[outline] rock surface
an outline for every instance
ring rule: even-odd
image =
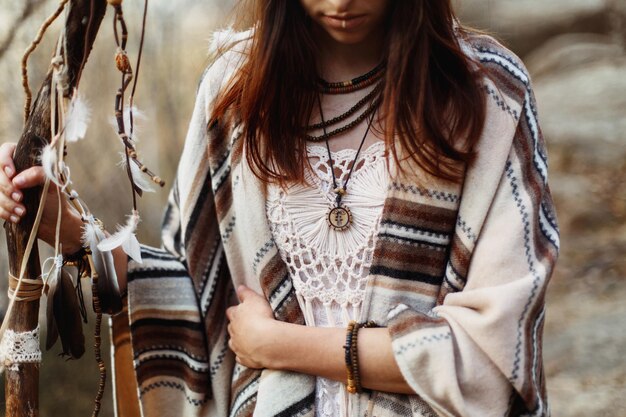
[[[610,29],[610,16],[608,12],[612,5],[604,0],[519,0],[515,1],[501,0],[457,0],[456,2],[465,22],[496,34],[509,46],[519,54],[523,56],[552,37],[565,33],[577,32],[581,28],[585,28],[586,32],[606,34]]]

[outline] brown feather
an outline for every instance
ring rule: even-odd
[[[112,315],[119,313],[122,308],[122,300],[115,272],[115,267],[113,262],[113,258],[110,252],[101,252],[96,248],[92,249],[94,265],[97,271],[103,271],[104,273],[98,275],[97,288],[101,311],[104,313]]]
[[[79,302],[71,276],[67,271],[61,270],[59,277],[59,282],[52,298],[54,317],[63,348],[61,355],[66,355],[73,359],[78,359],[84,354],[85,348],[85,340],[82,326]]]
[[[46,285],[47,302],[46,309],[46,321],[47,325],[46,342],[46,350],[50,350],[54,345],[58,338],[58,332],[54,318],[53,305],[54,305],[53,300],[58,284],[58,272],[55,268],[54,273],[49,278]]]

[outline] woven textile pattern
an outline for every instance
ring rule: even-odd
[[[467,167],[463,183],[453,183],[434,178],[407,160],[403,161],[405,173],[391,169],[360,316],[388,327],[396,362],[415,395],[398,395],[376,392],[355,397],[354,416],[549,416],[541,354],[545,291],[558,253],[559,235],[547,180],[547,159],[529,76],[521,61],[489,36],[476,36],[460,41],[468,55],[485,67],[486,125],[476,149],[476,158]],[[266,296],[278,320],[301,324],[306,322],[292,280],[275,242],[266,215],[266,189],[247,167],[240,140],[242,128],[233,119],[208,123],[214,98],[244,59],[247,42],[239,42],[208,69],[203,78],[164,223],[162,248],[143,247],[144,264],[129,264],[127,316],[142,413],[144,417],[195,416],[314,416],[316,377],[289,372],[252,370],[236,365],[227,345],[225,309],[236,301],[232,289],[243,283]],[[120,329],[113,340],[123,340]]]

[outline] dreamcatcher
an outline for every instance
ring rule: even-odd
[[[86,321],[86,311],[82,297],[81,283],[84,278],[92,281],[93,309],[96,314],[95,335],[95,354],[100,372],[100,382],[95,401],[94,416],[99,413],[106,377],[106,372],[100,350],[101,340],[100,336],[102,313],[114,314],[122,309],[122,300],[114,266],[112,250],[121,246],[125,253],[136,261],[141,263],[141,253],[135,233],[140,220],[136,197],[150,190],[153,183],[163,187],[164,182],[140,161],[136,147],[135,126],[136,111],[133,101],[137,85],[144,39],[148,0],[144,4],[141,32],[134,68],[127,50],[128,32],[121,0],[61,0],[57,9],[44,23],[24,56],[22,63],[23,84],[26,94],[24,114],[26,136],[29,124],[49,107],[48,133],[40,135],[50,139],[37,153],[36,160],[43,167],[46,179],[41,191],[37,213],[33,217],[29,233],[24,245],[16,245],[24,251],[18,266],[10,276],[10,303],[0,333],[0,365],[20,377],[25,377],[28,364],[41,362],[38,326],[27,330],[11,329],[9,323],[15,322],[19,303],[37,302],[42,295],[47,296],[47,333],[46,348],[50,349],[60,338],[63,355],[70,358],[79,358],[85,351],[82,321]],[[120,84],[114,96],[114,113],[117,136],[123,148],[121,165],[127,173],[132,195],[132,207],[125,221],[112,236],[107,236],[101,222],[96,218],[78,192],[72,179],[70,167],[65,162],[69,145],[85,138],[92,113],[80,91],[80,78],[107,4],[113,9],[113,31],[117,48],[114,61],[120,77]],[[33,259],[38,260],[35,243],[43,209],[50,187],[55,190],[58,204],[64,198],[81,216],[83,224],[82,250],[70,256],[63,256],[60,240],[61,210],[58,211],[54,249],[54,256],[42,262],[41,274],[32,274],[40,269],[32,264]],[[66,24],[57,41],[46,86],[41,90],[33,109],[27,69],[28,58],[39,43],[49,25],[64,13]],[[75,31],[70,33],[70,21],[86,11],[89,17],[83,29],[82,51],[76,51]],[[78,275],[75,281],[67,266],[77,267]],[[78,68],[71,55],[82,56]],[[16,155],[16,166],[20,149],[18,144]],[[7,398],[7,410],[11,401]]]

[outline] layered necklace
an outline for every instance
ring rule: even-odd
[[[329,227],[337,231],[348,230],[353,220],[351,211],[343,202],[343,197],[347,192],[347,187],[353,171],[357,164],[359,155],[369,132],[377,109],[380,103],[383,83],[384,65],[381,64],[367,73],[347,81],[330,83],[322,79],[318,80],[319,88],[317,96],[318,107],[321,121],[306,128],[309,131],[322,129],[323,134],[318,136],[306,135],[307,140],[315,142],[324,141],[327,149],[335,197],[334,205],[329,208],[326,219]],[[353,129],[364,120],[367,120],[367,128],[361,140],[354,159],[345,180],[339,185],[335,173],[334,164],[329,144],[329,139]],[[376,84],[371,91],[345,112],[326,121],[323,112],[321,102],[321,94],[346,94],[363,89]],[[351,121],[345,122],[351,117]]]

